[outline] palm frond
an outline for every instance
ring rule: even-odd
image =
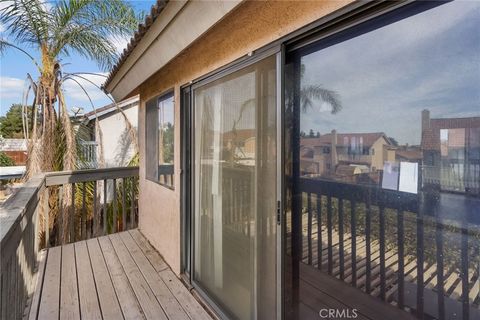
[[[308,108],[312,108],[315,100],[320,100],[327,103],[331,106],[331,113],[334,114],[339,112],[342,108],[340,100],[340,96],[335,91],[322,88],[322,87],[314,85],[309,85],[301,88],[300,93],[300,102],[302,110],[305,113]]]
[[[43,43],[47,43],[49,38],[49,32],[51,28],[51,15],[46,6],[39,0],[11,0],[9,1],[4,1],[7,5],[0,10],[0,21],[6,28],[8,37],[13,39],[17,43],[23,43],[37,46]]]
[[[77,31],[72,31],[68,44],[64,46],[61,50],[62,53],[67,56],[69,55],[69,50],[72,50],[88,59],[96,61],[99,67],[104,70],[108,70],[114,65],[118,58],[117,50],[112,41],[107,36],[100,35],[93,31],[87,30],[79,30]]]
[[[62,89],[58,91],[59,102],[60,108],[60,120],[62,124],[63,128],[63,132],[65,136],[66,145],[67,149],[65,151],[63,161],[63,170],[74,170],[76,163],[76,148],[75,137],[70,119],[68,115],[67,109]]]
[[[27,52],[27,51],[12,43],[2,38],[0,38],[0,55],[3,55],[5,51],[9,48],[11,48],[19,51],[24,54],[32,61],[39,71],[40,73],[41,69],[40,66],[34,57]]]
[[[135,152],[139,152],[139,149],[137,135],[135,130],[125,113],[112,98],[111,96],[106,94],[106,97],[111,100],[112,104],[113,103],[124,119],[127,131],[128,131],[131,141],[133,144]],[[71,78],[72,77],[77,77],[84,80],[88,82],[103,92],[103,90],[99,86],[89,79],[85,77],[81,76],[78,73],[75,75],[68,76]]]
[[[96,135],[99,139],[100,150],[99,159],[100,164],[99,162],[100,167],[104,167],[105,165],[104,155],[103,144],[103,133],[100,126],[96,124],[95,129],[95,133]],[[97,117],[97,111],[90,96],[86,90],[81,84],[81,83],[74,78],[75,75],[71,74],[70,75],[65,77],[62,81],[63,82],[67,81],[68,80],[74,81],[81,89],[84,92],[88,99],[95,114],[96,119]]]
[[[72,50],[86,57],[97,61],[100,67],[104,69],[110,69],[118,58],[117,50],[113,42],[115,37],[131,35],[137,26],[138,20],[132,7],[126,2],[119,0],[62,0],[58,2],[53,13],[55,25],[52,42],[52,52],[55,56],[61,53],[67,55]]]

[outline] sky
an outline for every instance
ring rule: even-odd
[[[25,80],[29,72],[35,80],[38,76],[38,72],[32,62],[24,55],[12,50],[7,50],[3,56],[0,56],[0,115],[4,115],[13,103],[21,103],[25,86]],[[105,75],[109,72],[100,69],[94,62],[74,53],[69,57],[64,57],[62,61],[65,72],[84,72],[99,73]],[[67,81],[64,86],[67,103],[70,110],[74,107],[79,108],[83,108],[84,112],[88,112],[93,109],[87,97],[81,88],[74,81]],[[92,99],[95,109],[111,103],[111,100],[100,90],[85,80],[78,80],[89,94]],[[155,0],[134,0],[129,1],[137,12],[145,11],[149,11]],[[128,45],[129,38],[124,39],[113,39],[119,53]],[[104,82],[105,77],[93,75],[83,75],[90,80],[99,86]],[[35,48],[22,47],[36,58],[39,58]],[[0,36],[5,38],[6,32],[6,27],[0,24]],[[47,1],[46,5],[50,6],[55,3]],[[30,94],[29,100],[32,101],[32,95]]]
[[[335,115],[331,114],[331,106],[321,101],[315,101],[314,107],[301,115],[301,129],[307,133],[311,129],[322,134],[328,133],[335,128],[340,133],[384,132],[402,144],[419,144],[421,136],[421,111],[429,108],[432,118],[439,118],[480,116],[480,34],[478,27],[480,20],[480,1],[454,1],[383,27],[374,31],[310,54],[301,58],[305,68],[302,86],[317,85],[338,93],[343,109]]]

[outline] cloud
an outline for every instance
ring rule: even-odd
[[[109,39],[116,48],[117,51],[120,55],[127,46],[130,41],[131,37],[129,36],[120,37],[118,36],[110,36]]]
[[[301,116],[302,131],[311,129],[326,133],[335,128],[340,132],[361,132],[384,131],[390,136],[394,136],[400,143],[420,143],[421,110],[427,108],[431,110],[433,117],[478,116],[478,104],[480,100],[478,89],[479,74],[478,53],[479,45],[476,27],[480,17],[480,9],[478,5],[452,2],[410,18],[403,20],[303,57],[301,62],[305,64],[306,69],[302,83],[307,85],[311,84],[335,91],[340,95],[343,110],[335,115],[318,111],[322,109],[321,101],[315,101],[316,107]],[[436,23],[435,28],[431,28],[432,20]]]
[[[95,86],[100,87],[105,80],[106,73],[98,73],[103,76],[92,75],[90,74],[81,74],[80,76],[84,78],[75,77],[75,79],[79,84],[73,80],[69,80],[65,81],[63,87],[67,101],[70,101],[78,103],[82,103],[90,108],[91,107],[90,102],[88,97],[90,97],[94,104],[99,101],[103,101],[106,97],[105,93]],[[82,90],[84,89],[87,93],[87,94]],[[73,106],[71,102],[69,106]],[[93,82],[94,84],[90,83]]]
[[[1,2],[0,3],[0,10],[4,9],[5,8],[13,3],[13,1],[3,1]]]
[[[111,102],[105,93],[95,86],[96,85],[100,87],[106,77],[94,75],[87,75],[80,75],[87,79],[75,78],[85,90],[87,92],[88,96],[87,96],[80,86],[75,82],[71,80],[68,80],[64,82],[63,88],[68,108],[75,107],[83,107],[86,113],[92,109],[91,104],[88,98],[89,95],[96,109]],[[13,103],[20,103],[22,102],[25,85],[25,80],[12,77],[0,77],[0,105],[2,109],[1,115],[5,112],[4,108],[8,108]],[[31,91],[29,95],[29,100],[32,100],[33,94]],[[106,75],[106,73],[100,73],[98,74]],[[90,83],[91,80],[94,84]]]
[[[14,99],[17,98],[19,102],[22,100],[23,93],[24,89],[24,85],[25,81],[22,79],[15,78],[11,77],[0,77],[0,100]]]
[[[0,10],[4,9],[5,8],[12,3],[10,2],[12,1],[2,1],[4,2],[0,2]],[[0,24],[0,34],[4,32],[6,29],[5,25],[1,23]]]

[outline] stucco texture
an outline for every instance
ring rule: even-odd
[[[145,179],[145,170],[140,170],[140,197],[139,201],[140,213],[139,227],[152,244],[163,256],[174,272],[180,273],[180,168],[180,87],[188,82],[229,63],[340,8],[352,1],[246,1],[240,5],[232,12],[184,51],[141,85],[139,89],[141,102],[139,113],[140,163],[143,169],[145,162],[145,135],[144,131],[145,109],[145,101],[170,89],[175,88],[175,149],[174,153],[175,175],[175,190],[171,190]],[[191,17],[196,20],[202,17]],[[184,32],[188,32],[187,26]]]

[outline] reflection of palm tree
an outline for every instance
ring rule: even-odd
[[[342,107],[338,93],[334,91],[322,88],[320,85],[309,85],[301,88],[300,93],[300,104],[302,112],[307,112],[309,108],[313,108],[314,102],[316,100],[320,100],[327,103],[331,106],[331,113],[334,114],[340,111]]]
[[[303,112],[307,112],[309,108],[313,108],[315,100],[323,101],[331,106],[331,113],[334,114],[338,113],[342,108],[339,94],[332,90],[326,89],[317,84],[311,85],[302,85],[302,80],[305,74],[305,65],[301,64],[299,72],[299,77],[298,81],[300,81],[299,95],[301,111]],[[295,91],[295,77],[293,68],[295,68],[294,63],[286,66],[285,89],[286,87],[285,99],[287,114],[293,111],[293,107]]]
[[[326,89],[319,85],[305,85],[300,88],[299,92],[300,108],[301,112],[306,112],[320,101],[329,105],[330,105],[332,114],[336,114],[342,109],[339,94],[332,90]],[[234,162],[237,160],[236,151],[242,152],[242,149],[237,147],[240,145],[238,134],[238,127],[248,109],[256,107],[257,98],[251,98],[242,103],[238,112],[238,116],[233,120],[232,127],[230,131],[232,133],[231,144],[231,153],[229,156],[229,161]],[[286,119],[286,126],[289,127],[292,122],[291,113],[293,110],[294,97],[295,93],[293,89],[295,81],[293,75],[285,77],[286,84],[285,97]],[[205,108],[204,113],[206,123],[211,123],[212,119],[211,118],[212,114],[210,109],[212,102],[205,94],[203,103]],[[303,64],[300,69],[300,82],[304,75],[305,68]],[[287,68],[291,67],[290,64]]]

